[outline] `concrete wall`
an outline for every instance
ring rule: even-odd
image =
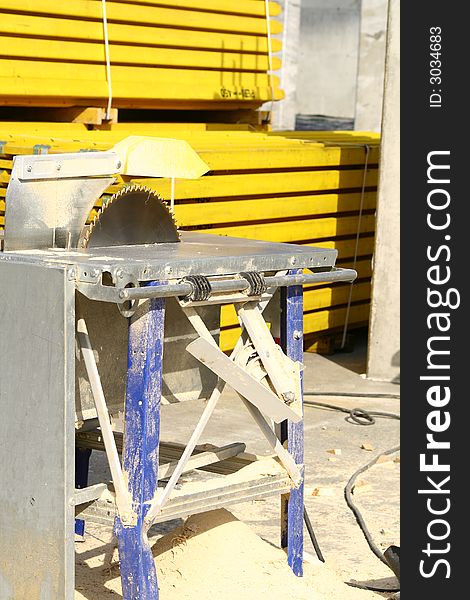
[[[383,113],[381,165],[379,184],[376,236],[369,339],[369,350],[367,376],[374,380],[399,381],[400,367],[400,222],[399,218],[400,200],[400,129],[400,90],[399,63],[400,57],[399,0],[390,0]]]
[[[356,109],[356,86],[360,23],[360,0],[301,0],[300,25],[300,37],[297,80],[297,114],[319,114],[353,119]]]
[[[286,129],[291,130],[295,128],[295,119],[297,112],[297,86],[298,64],[301,4],[301,0],[277,0],[283,9],[280,18],[283,23],[283,33],[276,37],[281,38],[283,45],[281,56],[282,60],[282,68],[275,74],[280,78],[281,86],[285,94],[285,98],[280,102],[275,103],[272,118],[273,129]]]
[[[384,82],[383,74],[384,70],[386,38],[387,16],[388,0],[362,0],[361,15],[361,25],[356,103],[355,130],[380,131],[382,116],[383,86]]]

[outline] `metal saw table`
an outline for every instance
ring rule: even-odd
[[[0,597],[7,599],[73,600],[74,594],[74,519],[113,520],[118,543],[124,600],[157,600],[158,594],[156,570],[146,534],[153,523],[274,494],[281,496],[281,545],[287,549],[287,560],[296,575],[302,575],[303,539],[303,412],[302,389],[303,331],[302,285],[354,280],[355,271],[335,269],[336,250],[332,250],[183,232],[181,242],[77,249],[52,248],[0,251],[0,436],[2,451],[0,470]],[[273,458],[261,459],[246,453],[243,441],[223,447],[202,447],[197,443],[226,383],[237,391],[272,450]],[[160,439],[160,404],[204,400],[204,410],[186,447]],[[219,350],[220,306],[233,303],[242,328],[241,337],[229,357]],[[113,481],[89,486],[87,480],[89,453],[93,450],[105,450]],[[214,475],[202,484],[176,485],[182,473],[201,469]]]

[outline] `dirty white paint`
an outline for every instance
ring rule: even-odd
[[[355,113],[355,103],[360,21],[360,0],[301,0],[300,35],[297,82],[297,114],[317,114],[348,118],[353,118]]]
[[[359,56],[355,125],[355,130],[372,131],[379,132],[381,127],[384,75],[386,36],[388,0],[362,0],[360,45]]]

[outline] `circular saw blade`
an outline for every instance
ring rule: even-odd
[[[180,242],[179,234],[173,217],[162,198],[151,189],[138,185],[134,185],[124,188],[114,195],[99,210],[92,222],[85,226],[80,237],[78,246],[82,248],[135,245],[175,242]]]

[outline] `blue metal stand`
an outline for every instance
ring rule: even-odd
[[[91,449],[75,447],[75,489],[82,489],[88,486],[89,463],[92,451]],[[85,520],[77,518],[75,520],[75,534],[83,537],[85,533]]]
[[[303,576],[303,522],[304,500],[304,482],[302,477],[302,484],[297,488],[281,498],[281,546],[287,550],[288,563],[295,575]],[[281,289],[281,346],[288,357],[295,361],[303,362],[303,293],[302,286],[292,286]],[[304,430],[303,419],[297,423],[287,422],[282,423],[280,436],[283,443],[287,441],[288,449],[297,464],[304,464]],[[298,274],[301,270],[292,270],[288,274]]]
[[[133,527],[124,527],[117,516],[115,524],[115,532],[118,542],[121,575],[124,600],[158,600],[158,585],[154,561],[144,527],[144,518],[148,508],[147,504],[153,497],[157,486],[158,476],[158,462],[160,427],[160,407],[162,383],[162,368],[164,333],[164,299],[155,299],[150,301],[149,311],[138,319],[131,319],[129,329],[128,375],[125,410],[125,433],[123,455],[123,467],[128,480],[133,500],[133,508],[137,515],[137,524]]]

